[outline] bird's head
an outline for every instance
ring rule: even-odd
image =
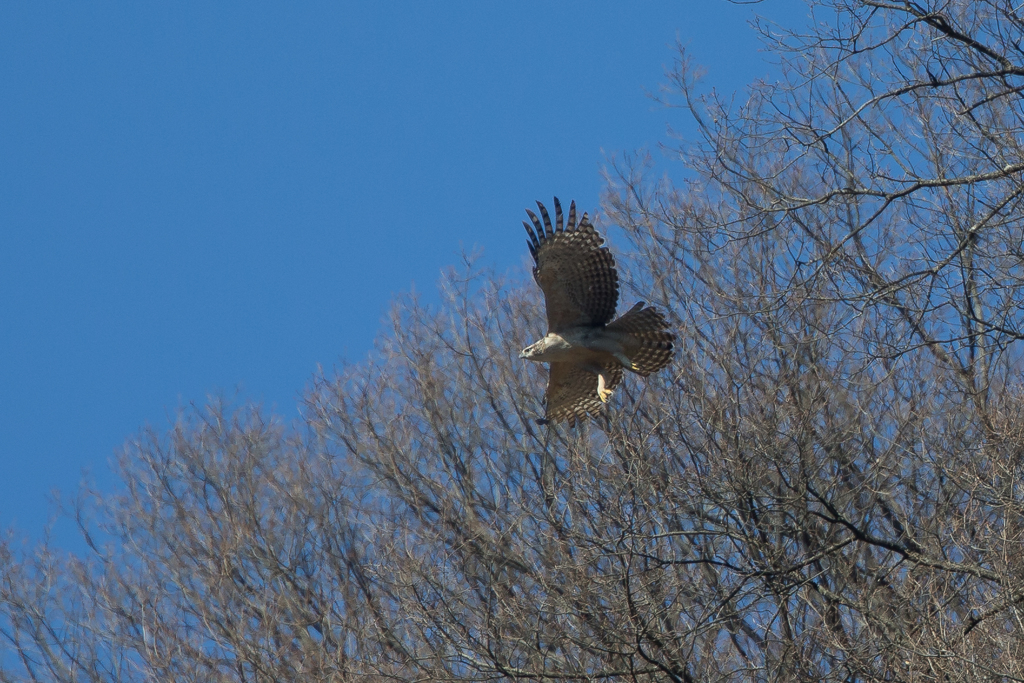
[[[520,354],[520,358],[541,362],[547,362],[558,359],[570,346],[561,336],[550,332],[548,335],[536,342],[526,347]]]
[[[543,340],[530,345],[523,349],[520,354],[520,358],[533,360],[537,356],[543,353],[543,349],[542,346]]]

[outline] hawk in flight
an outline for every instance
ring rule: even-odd
[[[535,262],[534,278],[544,293],[548,325],[548,335],[524,349],[519,357],[551,365],[546,397],[546,421],[568,421],[570,426],[598,413],[622,378],[624,368],[645,376],[664,368],[672,360],[674,335],[666,331],[667,324],[661,313],[641,301],[613,322],[618,298],[618,278],[612,255],[584,212],[577,225],[575,202],[570,205],[567,223],[563,225],[562,209],[556,197],[554,228],[545,206],[537,202],[541,218],[527,208],[532,225],[523,221],[529,236],[528,246]]]

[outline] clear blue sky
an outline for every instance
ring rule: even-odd
[[[661,86],[678,37],[707,68],[707,83],[729,92],[770,71],[748,21],[755,13],[792,25],[806,20],[800,0],[770,0],[744,7],[721,0],[618,2],[61,2],[8,0],[0,5],[0,527],[37,537],[51,512],[50,491],[73,494],[85,469],[103,487],[113,486],[107,464],[120,445],[147,423],[163,430],[179,408],[214,394],[258,402],[289,419],[297,416],[297,400],[318,364],[329,368],[343,358],[357,360],[369,351],[392,297],[411,288],[432,293],[442,269],[457,262],[460,249],[478,246],[499,269],[524,263],[523,208],[555,194],[593,211],[603,185],[601,170],[609,156],[663,142],[669,123],[686,133],[684,117],[655,104],[644,94]]]

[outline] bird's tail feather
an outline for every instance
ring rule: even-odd
[[[634,364],[636,373],[645,377],[667,366],[671,361],[673,354],[673,343],[675,336],[666,330],[668,324],[663,315],[653,307],[645,307],[645,302],[638,302],[626,313],[608,325],[606,329],[610,331],[627,332],[633,339],[633,343],[627,343],[627,355]]]

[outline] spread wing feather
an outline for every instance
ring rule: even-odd
[[[578,421],[586,421],[588,415],[597,416],[604,405],[597,395],[598,378],[596,374],[587,370],[581,364],[569,362],[550,362],[549,378],[546,396],[546,420],[554,422],[565,420],[572,426]],[[623,370],[616,362],[602,366],[610,380],[606,388],[613,389],[623,380]]]
[[[532,225],[523,221],[529,236],[528,245],[535,261],[534,276],[545,297],[549,332],[558,332],[574,326],[595,326],[607,324],[614,315],[618,297],[618,279],[613,258],[585,212],[577,225],[575,203],[571,202],[567,225],[563,225],[563,216],[560,204],[555,197],[555,223],[553,227],[547,209],[538,201],[540,217],[527,209]]]

